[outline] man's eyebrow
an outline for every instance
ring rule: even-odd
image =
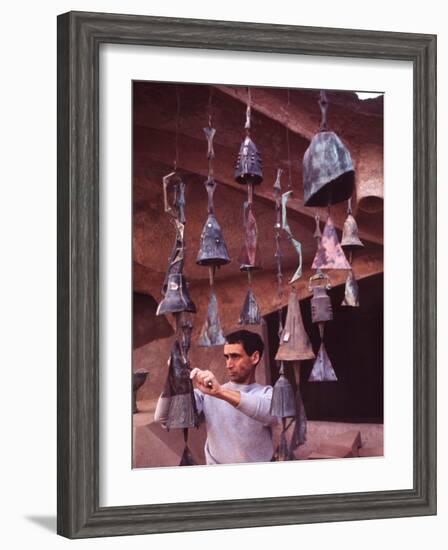
[[[234,352],[235,353],[225,354],[224,353],[224,357],[227,358],[230,356],[231,357],[240,357],[241,355],[240,353]]]

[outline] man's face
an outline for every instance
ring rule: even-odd
[[[249,384],[255,382],[255,367],[260,358],[258,351],[255,351],[250,357],[245,351],[241,343],[236,343],[234,344],[224,344],[224,355],[226,359],[226,366],[229,376],[230,381],[241,384]]]

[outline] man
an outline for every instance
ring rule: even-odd
[[[224,347],[226,366],[230,381],[221,385],[211,371],[194,368],[190,376],[196,386],[195,395],[198,411],[205,420],[207,429],[207,438],[205,447],[206,464],[221,464],[271,461],[273,454],[272,433],[271,426],[277,423],[277,418],[270,415],[270,406],[273,388],[255,383],[255,369],[263,354],[264,344],[259,335],[246,330],[239,330],[228,335]],[[167,412],[160,397],[155,414],[155,420],[163,423]]]

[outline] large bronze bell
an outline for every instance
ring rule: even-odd
[[[328,296],[326,288],[323,286],[317,286],[312,288],[313,296],[311,300],[311,310],[312,322],[315,323],[325,322],[333,319],[333,314],[331,302],[330,297]]]
[[[328,216],[320,242],[312,265],[312,269],[324,270],[325,269],[352,269],[339,242],[336,229],[330,216]]]
[[[352,214],[348,214],[348,215],[344,223],[341,244],[341,246],[345,248],[352,249],[360,247],[365,247],[359,237],[358,227],[355,219]]]
[[[353,192],[354,180],[354,170],[350,154],[340,139],[333,131],[322,131],[314,136],[304,156],[303,160],[304,206],[325,206],[341,202],[350,198]]]
[[[198,255],[196,261],[197,265],[208,266],[218,266],[226,264],[230,262],[227,247],[222,232],[221,228],[213,214],[209,214],[206,222],[203,228],[200,240],[200,246]]]
[[[235,181],[241,184],[249,184],[258,185],[263,181],[261,156],[252,140],[247,136],[241,145],[236,164],[235,171]]]
[[[196,313],[196,307],[190,297],[186,280],[182,274],[169,274],[166,287],[166,292],[164,297],[157,309],[156,315],[161,315],[169,313],[177,313],[186,311],[187,312]]]
[[[279,348],[275,357],[275,361],[297,361],[311,359],[315,357],[310,341],[309,337],[305,330],[301,313],[299,300],[295,291],[291,291],[289,297],[287,315],[285,325],[280,336]]]
[[[175,339],[170,357],[168,374],[164,389],[161,397],[165,398],[169,398],[169,406],[166,423],[167,429],[174,428],[186,428],[197,427],[199,423],[199,418],[194,395],[192,383],[190,377],[190,371],[187,365],[183,360],[179,342]]]

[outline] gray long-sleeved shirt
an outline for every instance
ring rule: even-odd
[[[205,445],[206,464],[226,464],[235,463],[266,462],[270,461],[273,455],[272,433],[271,426],[277,423],[277,418],[270,415],[270,406],[272,394],[272,387],[258,384],[238,384],[229,382],[221,386],[226,390],[240,391],[240,404],[236,407],[223,400],[204,394],[198,389],[194,389],[198,411],[205,420],[207,429],[207,439]],[[163,423],[166,417],[160,398],[155,414],[155,420]]]

